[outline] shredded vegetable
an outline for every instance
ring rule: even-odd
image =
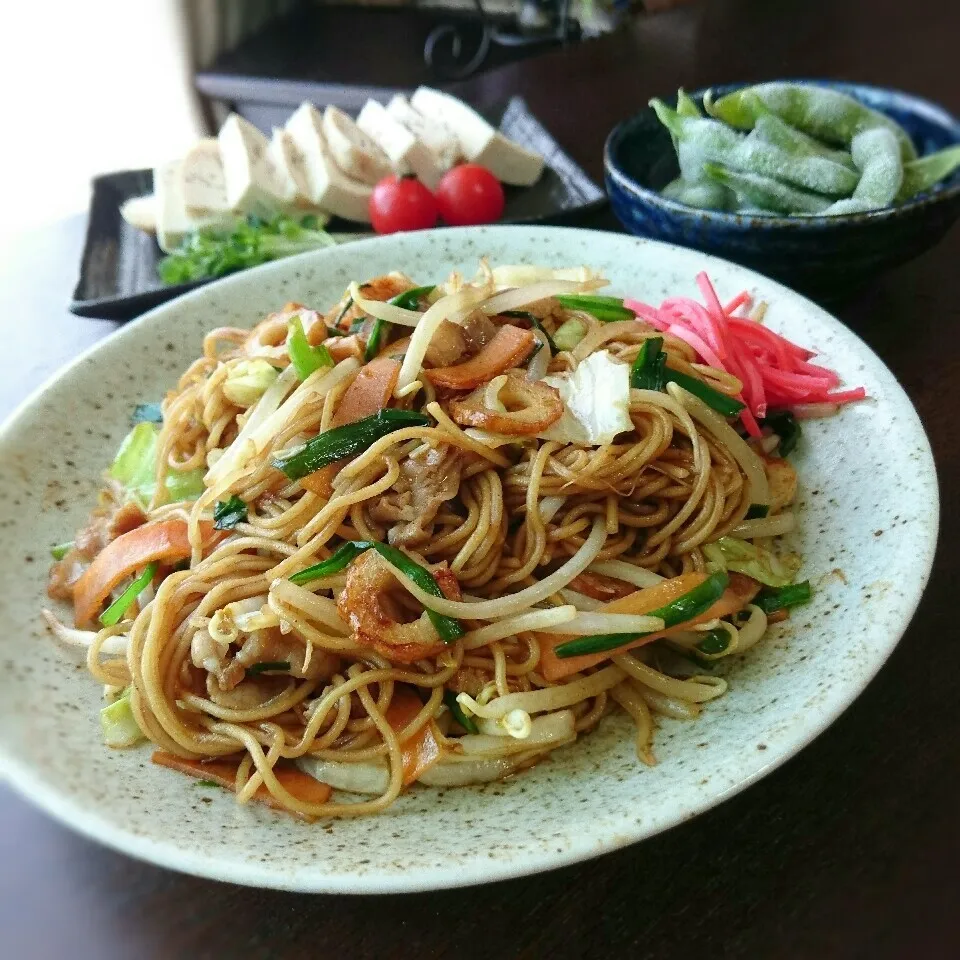
[[[100,617],[100,621],[103,626],[113,626],[121,620],[123,616],[139,595],[151,582],[156,574],[158,566],[157,562],[153,561],[147,565],[144,570],[105,611]]]

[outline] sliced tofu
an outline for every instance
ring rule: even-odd
[[[161,249],[169,253],[178,247],[189,233],[201,228],[229,229],[237,219],[230,211],[199,217],[192,217],[187,213],[183,189],[183,162],[178,160],[158,166],[154,171],[154,182],[157,238]]]
[[[425,145],[435,156],[440,167],[444,172],[456,165],[460,158],[460,147],[456,137],[450,129],[441,121],[428,122],[422,114],[412,107],[406,97],[398,94],[392,98],[386,108],[388,114],[398,121]]]
[[[357,126],[380,146],[388,158],[394,170],[400,174],[412,173],[430,189],[434,190],[445,172],[434,153],[406,127],[387,112],[378,101],[368,100],[358,116]]]
[[[157,203],[155,195],[151,194],[145,196],[130,198],[121,205],[120,210],[121,215],[126,222],[139,229],[148,232],[156,232],[157,226]]]
[[[369,201],[373,187],[347,176],[337,165],[324,138],[322,116],[310,103],[304,102],[286,123],[286,130],[303,156],[308,199],[311,203],[345,219],[369,223]]]
[[[184,200],[187,212],[191,216],[201,217],[211,214],[222,214],[230,210],[223,165],[218,140],[214,138],[205,138],[197,143],[186,155],[183,160],[182,169]]]
[[[317,214],[323,213],[310,199],[310,188],[305,157],[288,131],[281,128],[274,128],[269,147],[270,158],[276,170],[280,173],[284,187],[282,195],[283,200],[292,210]]]
[[[349,177],[373,185],[392,172],[390,163],[386,155],[374,140],[360,129],[351,117],[338,108],[328,105],[323,114],[322,131],[330,152],[341,170]]]
[[[454,133],[467,160],[485,167],[504,183],[528,187],[538,180],[545,166],[543,157],[524,148],[505,137],[497,131],[473,109],[455,97],[427,87],[419,87],[411,98],[412,106],[430,122],[438,121],[447,125]]]
[[[221,128],[218,138],[226,185],[227,201],[230,209],[245,214],[252,214],[267,219],[282,211],[284,204],[282,197],[285,186],[283,178],[273,165],[268,154],[269,143],[261,131],[244,119],[232,113]]]

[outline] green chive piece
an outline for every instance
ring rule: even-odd
[[[701,654],[712,656],[721,654],[726,651],[729,646],[730,640],[730,636],[729,632],[721,627],[710,631],[705,634],[702,640],[697,643],[696,648]]]
[[[443,697],[443,701],[449,709],[455,720],[467,733],[474,734],[479,733],[479,729],[475,721],[464,713],[460,705],[457,700],[457,695],[455,691],[446,688]]]
[[[394,547],[374,541],[347,541],[331,557],[290,577],[291,582],[300,585],[341,572],[357,557],[368,549],[373,549],[426,592],[440,598],[444,596],[431,573]],[[464,629],[456,619],[434,612],[428,608],[426,612],[441,639],[448,644],[464,635]]]
[[[773,587],[764,587],[753,602],[767,614],[807,603],[812,599],[812,592],[809,580],[777,588]]]
[[[287,342],[288,353],[300,380],[305,380],[318,369],[334,366],[334,361],[328,349],[322,344],[315,347],[310,345],[304,332],[301,318],[297,316],[290,321],[290,331]]]
[[[631,367],[630,376],[630,384],[632,388],[662,391],[664,387],[666,355],[662,350],[663,342],[663,337],[652,337],[643,343]]]
[[[383,437],[393,432],[407,427],[428,425],[430,421],[426,415],[413,411],[393,409],[388,408],[370,416],[349,424],[323,432],[289,455],[272,459],[273,466],[282,471],[291,479],[299,479],[329,464],[361,452]]]
[[[263,662],[254,664],[246,668],[246,673],[250,675],[257,675],[269,671],[289,671],[291,666],[290,661],[276,661],[274,662]]]
[[[389,300],[390,304],[404,309],[413,310],[419,310],[421,300],[430,295],[435,289],[435,285],[415,287],[401,293]]]
[[[650,611],[649,616],[663,619],[665,628],[676,626],[704,613],[721,597],[729,582],[728,574],[722,572],[716,572],[707,577],[702,583],[674,601],[656,610]],[[650,634],[646,633],[622,633],[581,637],[561,644],[554,650],[558,657],[565,658],[608,651]]]
[[[112,626],[119,622],[140,593],[149,585],[156,573],[158,566],[158,562],[154,561],[147,565],[144,570],[107,609],[100,617],[100,621],[103,626]]]
[[[378,317],[374,323],[365,347],[364,360],[368,363],[375,358],[380,351],[385,329],[388,322]]]
[[[571,295],[561,294],[556,297],[563,307],[570,310],[576,310],[588,313],[602,322],[614,322],[634,319],[635,315],[633,311],[623,306],[623,299],[610,296],[588,295],[575,294]]]
[[[228,500],[216,502],[214,510],[214,528],[223,530],[232,529],[239,523],[248,521],[248,506],[238,495],[232,495]]]
[[[762,421],[762,425],[770,427],[779,438],[779,455],[785,458],[796,449],[802,433],[800,425],[793,413],[789,411],[778,411],[770,414]]]
[[[727,418],[735,417],[744,409],[745,404],[710,387],[695,377],[667,368],[665,374],[667,382],[673,382],[685,390],[697,397],[714,410]]]
[[[75,544],[71,541],[57,545],[52,547],[50,552],[53,559],[58,560],[62,560]]]
[[[767,518],[769,511],[769,505],[763,504],[751,504],[745,516],[745,519],[758,519]]]

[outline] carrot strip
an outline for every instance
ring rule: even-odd
[[[211,781],[229,790],[234,791],[237,768],[240,761],[227,758],[204,760],[183,758],[157,749],[151,757],[152,762],[199,779]],[[316,804],[326,803],[332,792],[331,787],[293,767],[274,767],[274,774],[285,789],[300,801]],[[314,819],[288,810],[273,797],[265,785],[261,785],[251,798],[274,809],[293,813],[306,819]]]
[[[342,397],[332,419],[331,428],[340,427],[376,413],[387,406],[394,391],[402,363],[391,357],[379,356],[363,366]],[[302,487],[322,497],[330,498],[333,479],[342,467],[343,462],[331,464],[300,479]]]
[[[435,385],[457,390],[471,390],[514,367],[528,355],[533,346],[534,338],[531,331],[507,324],[501,327],[493,338],[475,357],[461,364],[424,371],[425,376]]]
[[[172,563],[188,558],[191,553],[186,521],[178,518],[145,524],[119,536],[108,544],[96,557],[74,586],[74,606],[76,626],[81,626],[93,620],[107,597],[120,582],[152,561]],[[201,521],[203,540],[208,543],[214,536],[220,536],[209,521]]]
[[[735,573],[730,575],[730,584],[718,601],[702,615],[675,627],[630,641],[613,650],[562,659],[555,654],[555,648],[571,638],[565,635],[537,633],[541,654],[539,666],[542,674],[549,682],[555,682],[575,673],[596,665],[613,656],[704,622],[738,612],[751,601],[761,586],[750,578]],[[688,573],[664,581],[656,586],[639,590],[627,596],[603,605],[596,612],[611,613],[646,614],[670,603],[701,584],[707,577],[702,573]]]
[[[429,721],[414,735],[401,743],[403,762],[403,783],[405,787],[415,781],[441,758],[441,750],[434,731],[433,721]],[[386,714],[386,718],[391,727],[398,732],[410,724],[423,708],[423,703],[409,687],[396,685]]]

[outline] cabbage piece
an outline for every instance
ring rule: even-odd
[[[703,551],[708,561],[708,567],[725,571],[734,571],[748,576],[767,586],[774,587],[781,587],[791,583],[799,569],[800,561],[796,556],[778,557],[770,551],[751,542],[728,536],[703,546]]]
[[[521,265],[501,265],[493,268],[492,275],[497,289],[520,287],[548,280],[568,280],[580,282],[588,282],[598,279],[598,274],[590,268],[585,266],[561,268],[553,268],[525,264]]]
[[[159,428],[153,423],[143,422],[137,424],[125,438],[109,471],[109,476],[120,483],[140,506],[145,508],[152,498],[156,484],[155,478],[157,447]],[[169,471],[164,481],[170,502],[196,499],[204,492],[203,469],[185,471]]]
[[[545,439],[585,445],[599,445],[611,443],[617,435],[634,429],[629,413],[630,398],[629,367],[612,359],[608,351],[600,351],[591,355],[581,362],[571,376],[547,376],[543,381],[558,390],[566,408],[561,419],[540,436]]]
[[[223,394],[233,403],[245,409],[254,405],[279,376],[279,371],[263,358],[255,358],[248,360],[243,360],[233,366],[228,373],[223,386]]]
[[[131,708],[130,699],[130,689],[128,686],[118,699],[100,710],[100,722],[105,743],[110,747],[119,748],[130,747],[143,740],[144,736],[138,725]]]

